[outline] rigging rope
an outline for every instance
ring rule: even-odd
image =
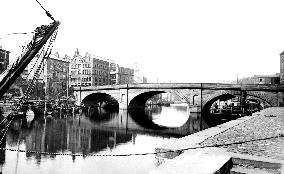
[[[56,30],[50,39],[50,40],[48,44],[47,48],[36,70],[34,74],[34,76],[29,84],[28,88],[27,89],[24,94],[24,95],[21,100],[22,102],[26,102],[30,96],[30,95],[33,90],[35,83],[35,79],[36,81],[43,70],[43,66],[44,67],[46,66],[46,62],[44,62],[45,59],[46,61],[49,57],[51,53],[53,47],[53,43],[55,40],[57,35],[57,31],[59,30]],[[31,71],[29,72],[31,73],[36,64],[39,59],[40,55],[38,55],[38,59],[37,60],[34,64]],[[43,52],[44,48],[43,48],[40,54]]]
[[[53,20],[54,22],[55,20],[49,11],[46,10],[38,0],[35,1],[41,6],[41,7],[45,12],[47,16]]]
[[[34,49],[38,47],[42,40],[41,40],[46,33],[47,35],[47,31],[44,29],[47,29],[46,26],[42,26],[39,30],[43,29],[34,35],[33,40],[29,43],[24,51],[26,52],[26,53],[31,51],[31,49]],[[42,54],[45,46],[48,45],[46,50],[44,53],[42,60],[43,60],[50,56],[52,48],[53,48],[53,43],[55,40],[57,33],[57,27],[49,39],[49,43],[44,43],[42,49],[38,55],[39,58],[41,54]],[[25,94],[16,105],[16,110],[19,110],[23,104],[28,99],[33,88],[33,83],[36,78],[38,78],[39,74],[40,73],[35,73],[33,78],[26,91]],[[7,122],[7,118],[12,118],[9,122],[5,127],[5,129],[1,131],[2,136],[0,141],[0,145],[1,145],[4,138],[5,137],[8,130],[16,115],[12,112],[6,117],[1,121],[0,126],[1,126]],[[15,75],[13,74],[18,70],[19,66],[22,66],[25,61],[25,60],[23,56],[19,57],[18,58],[12,66],[12,68],[7,72],[11,75]],[[38,70],[40,70],[42,65],[42,61],[37,69]],[[7,77],[10,81],[11,76],[7,76]]]

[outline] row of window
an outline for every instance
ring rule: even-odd
[[[102,83],[100,82],[104,83],[107,83],[108,79],[104,78],[99,78],[95,77],[94,80],[96,82]]]
[[[83,64],[83,68],[90,68],[90,64]]]
[[[91,81],[91,77],[86,77],[88,78],[82,78],[82,82],[86,82]]]
[[[78,83],[80,84],[72,84],[71,86],[79,87],[82,86],[91,86],[91,83],[81,83],[83,84]],[[104,85],[108,85],[105,83],[96,83],[93,85],[97,86]]]
[[[82,74],[87,75],[91,74],[91,70],[83,70]]]
[[[95,68],[102,69],[106,69],[104,70],[108,69],[108,66],[99,64],[95,64],[94,67]]]
[[[71,68],[74,69],[79,69],[81,64],[71,64]]]
[[[99,78],[95,77],[94,80],[95,83],[98,83],[96,82],[101,83],[106,83],[107,84],[108,83],[108,79],[106,78]],[[87,78],[82,78],[82,81],[81,82],[91,82],[91,77],[85,77]],[[71,78],[70,81],[75,83],[76,82],[80,82],[80,80],[79,78]]]
[[[94,74],[97,75],[107,76],[108,73],[106,71],[96,70],[95,69]]]
[[[91,86],[91,83],[80,83],[78,84],[72,84],[71,86],[79,87],[82,86]]]

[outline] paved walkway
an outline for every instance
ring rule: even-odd
[[[236,153],[256,156],[279,160],[284,160],[284,108],[280,107],[271,107],[273,108],[268,108],[256,114],[256,116],[250,119],[232,127],[214,136],[209,137],[199,144],[202,146],[217,144],[225,144],[243,141],[249,141],[245,143],[229,145],[221,148],[227,151]],[[255,140],[257,139],[264,139],[266,140],[251,141],[249,140]],[[267,138],[271,137],[277,137],[268,139]]]
[[[160,147],[156,147],[156,152],[165,152],[167,153],[158,153],[156,157],[158,168],[150,172],[155,174],[166,173],[182,168],[185,173],[192,172],[192,169],[183,168],[185,162],[194,164],[198,161],[203,165],[202,161],[198,160],[200,156],[191,163],[188,159],[205,151],[212,149],[213,155],[221,155],[216,152],[220,151],[222,155],[228,155],[233,157],[233,168],[230,170],[236,173],[271,173],[275,174],[284,173],[281,169],[284,163],[284,107],[271,107],[254,114],[251,116],[246,116],[202,131],[179,139],[179,140],[172,141]],[[194,147],[203,147],[206,146],[215,146],[215,148],[199,148],[195,149]],[[223,144],[231,144],[229,145],[216,147],[215,145],[221,145]],[[182,151],[179,150],[188,148],[193,148],[193,149]],[[168,152],[166,151],[172,150],[172,152]],[[197,171],[198,174],[201,171]]]

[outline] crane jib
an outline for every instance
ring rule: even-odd
[[[43,47],[57,29],[60,24],[60,22],[59,21],[55,21],[48,26],[44,25],[40,27],[37,28],[35,33],[35,37],[33,38],[32,45],[29,46],[27,51],[22,56],[20,59],[13,67],[2,79],[0,82],[0,98],[6,93],[9,88],[16,80],[24,70],[31,61],[38,53]]]

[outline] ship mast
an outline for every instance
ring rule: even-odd
[[[43,53],[44,57],[48,57],[50,55],[51,51],[51,45],[54,41],[56,37],[58,27],[60,24],[60,22],[55,20],[49,12],[36,0],[44,10],[46,14],[49,18],[53,20],[53,22],[49,25],[43,25],[39,27],[37,27],[34,33],[34,36],[32,40],[26,47],[26,48],[23,53],[15,62],[10,69],[3,73],[2,76],[0,80],[0,98],[6,93],[9,88],[16,80],[20,75],[35,56],[40,56],[39,53]],[[50,49],[49,52],[45,51],[42,51],[47,42],[49,42],[48,48],[46,49]]]

